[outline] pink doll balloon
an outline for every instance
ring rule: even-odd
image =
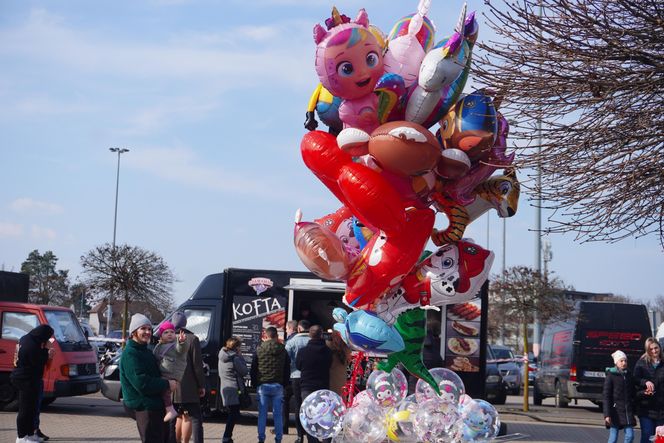
[[[315,61],[316,71],[323,86],[333,95],[343,100],[339,108],[339,116],[345,128],[351,127],[358,128],[370,133],[379,125],[377,109],[378,105],[378,98],[374,93],[374,88],[384,71],[381,45],[369,28],[368,16],[365,10],[361,9],[355,20],[351,22],[349,18],[341,14],[333,7],[332,17],[326,20],[327,31],[318,24],[314,27],[314,39],[317,45]]]

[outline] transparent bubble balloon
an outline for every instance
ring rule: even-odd
[[[401,401],[388,417],[388,438],[389,438],[395,441],[405,440],[413,440],[415,436],[415,432],[413,426],[413,421],[414,414],[418,408],[418,405],[414,394],[409,395]]]
[[[376,402],[375,401],[373,397],[369,391],[365,390],[358,393],[358,394],[353,397],[353,401],[352,406],[355,406],[364,403],[368,403],[372,404]]]
[[[362,403],[346,410],[343,420],[343,441],[358,443],[376,443],[380,442],[385,438],[386,432],[386,423],[384,410],[374,403]]]
[[[462,431],[463,438],[469,442],[477,443],[490,441],[497,436],[500,428],[500,422],[498,413],[492,404],[480,399],[476,399],[467,402],[460,408],[461,420],[463,424]]]
[[[418,439],[426,443],[436,443],[449,441],[454,432],[455,426],[459,419],[459,414],[456,405],[436,399],[430,399],[418,404],[418,408],[413,415],[413,428]]]
[[[374,370],[370,375],[367,381],[367,386],[366,390],[370,393],[375,400],[377,404],[384,408],[390,408],[394,407],[402,400],[406,397],[408,389],[407,380],[403,372],[394,367],[390,373],[380,370]]]
[[[465,387],[462,380],[455,372],[445,368],[434,368],[429,371],[436,382],[441,392],[440,400],[458,405],[461,395],[465,394]],[[438,397],[433,388],[423,379],[418,379],[416,386],[415,393],[418,403]]]
[[[320,439],[325,439],[333,437],[341,431],[342,427],[342,417],[345,413],[346,409],[341,397],[336,393],[329,390],[318,390],[307,396],[302,403],[299,414],[303,429],[309,434]]]

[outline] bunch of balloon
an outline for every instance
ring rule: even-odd
[[[462,94],[470,72],[472,51],[480,29],[473,11],[468,15],[464,5],[452,34],[435,43],[436,29],[428,16],[431,0],[419,0],[416,11],[397,20],[387,37],[370,20],[363,8],[353,20],[334,9],[324,25],[314,25],[315,69],[320,81],[307,109],[306,132],[300,145],[303,162],[340,202],[340,208],[311,222],[303,221],[300,209],[296,214],[294,234],[295,249],[305,266],[321,278],[345,282],[344,308],[334,309],[335,328],[351,348],[365,355],[384,357],[379,369],[391,373],[399,364],[429,386],[439,400],[444,394],[434,374],[423,365],[421,353],[426,330],[426,310],[473,299],[488,276],[495,254],[464,236],[468,225],[492,208],[503,218],[516,214],[520,188],[512,165],[514,153],[507,154],[508,123],[498,110],[500,99],[486,89]],[[439,419],[447,434],[459,430],[451,425],[452,413],[436,418],[432,411],[440,406],[424,406],[427,400],[418,401],[422,416],[412,423],[412,428],[425,427]],[[353,423],[352,401],[344,400],[346,414]],[[438,229],[436,215],[443,214],[448,226]],[[317,130],[316,112],[329,131]],[[463,420],[463,410],[456,408],[455,423]],[[465,413],[472,424],[478,408]],[[359,434],[373,435],[371,430],[358,429]],[[430,241],[439,249],[425,250]],[[502,174],[492,175],[499,169],[505,169]]]

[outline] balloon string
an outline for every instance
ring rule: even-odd
[[[365,354],[359,350],[355,355],[353,361],[353,369],[350,378],[343,387],[342,389],[345,406],[348,407],[352,406],[355,395],[360,392],[357,386],[357,379],[363,375],[364,371],[362,367],[362,363],[365,359]]]

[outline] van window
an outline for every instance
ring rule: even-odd
[[[38,317],[34,314],[23,312],[3,312],[2,317],[2,330],[1,339],[14,340],[18,341],[21,337],[39,325]]]
[[[186,328],[198,337],[199,341],[202,343],[208,340],[212,314],[211,310],[205,309],[185,309],[184,313],[187,318],[187,323]]]
[[[54,330],[54,335],[57,341],[61,343],[86,343],[86,339],[81,329],[75,320],[72,313],[68,311],[54,311],[46,310],[44,313],[49,324]]]

